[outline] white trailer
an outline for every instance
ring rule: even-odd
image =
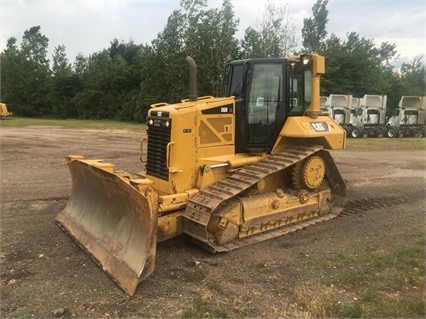
[[[364,97],[359,100],[359,107],[356,113],[356,120],[359,125],[363,127],[363,132],[366,136],[371,137],[381,137],[386,136],[387,132],[386,125],[386,115],[387,95],[370,95],[366,94]]]
[[[331,117],[332,112],[331,108],[327,104],[328,97],[326,96],[320,96],[320,107],[321,111],[326,112],[328,112],[330,115]]]
[[[396,109],[392,117],[388,121],[386,125],[389,137],[403,136],[406,137],[425,137],[425,126],[426,104],[426,96],[402,96]]]
[[[355,115],[359,107],[359,99],[355,98],[351,95],[330,94],[326,102],[326,108],[331,110],[331,115],[334,120],[347,132],[347,137],[354,137],[354,138],[363,136],[363,129],[362,125]]]

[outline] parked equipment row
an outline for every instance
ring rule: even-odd
[[[365,95],[361,98],[357,98],[350,95],[331,94],[327,97],[321,96],[321,109],[330,113],[334,120],[346,130],[348,137],[356,138],[361,137],[387,137],[391,138],[400,137],[425,137],[426,96],[402,96],[397,107],[391,116],[386,117],[387,103],[387,95]]]

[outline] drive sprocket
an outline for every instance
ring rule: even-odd
[[[322,183],[324,179],[325,175],[325,163],[322,157],[316,155],[312,155],[305,160],[297,163],[294,165],[292,177],[295,188],[299,190],[306,188],[312,190],[318,188]]]

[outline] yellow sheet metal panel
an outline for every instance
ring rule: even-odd
[[[346,133],[334,120],[327,116],[319,116],[315,119],[305,116],[299,117],[289,117],[280,133],[281,139],[278,140],[274,148],[277,147],[278,143],[286,138],[294,138],[311,139],[317,143],[313,143],[322,145],[326,148],[333,149],[341,149],[345,147]]]

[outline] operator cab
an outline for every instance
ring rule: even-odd
[[[272,58],[270,59],[251,59],[234,61],[227,65],[224,76],[223,85],[223,96],[235,96],[236,102],[236,116],[235,153],[255,153],[270,152],[288,116],[302,116],[309,107],[311,100],[311,78],[310,63],[304,64],[302,58],[285,58]]]

